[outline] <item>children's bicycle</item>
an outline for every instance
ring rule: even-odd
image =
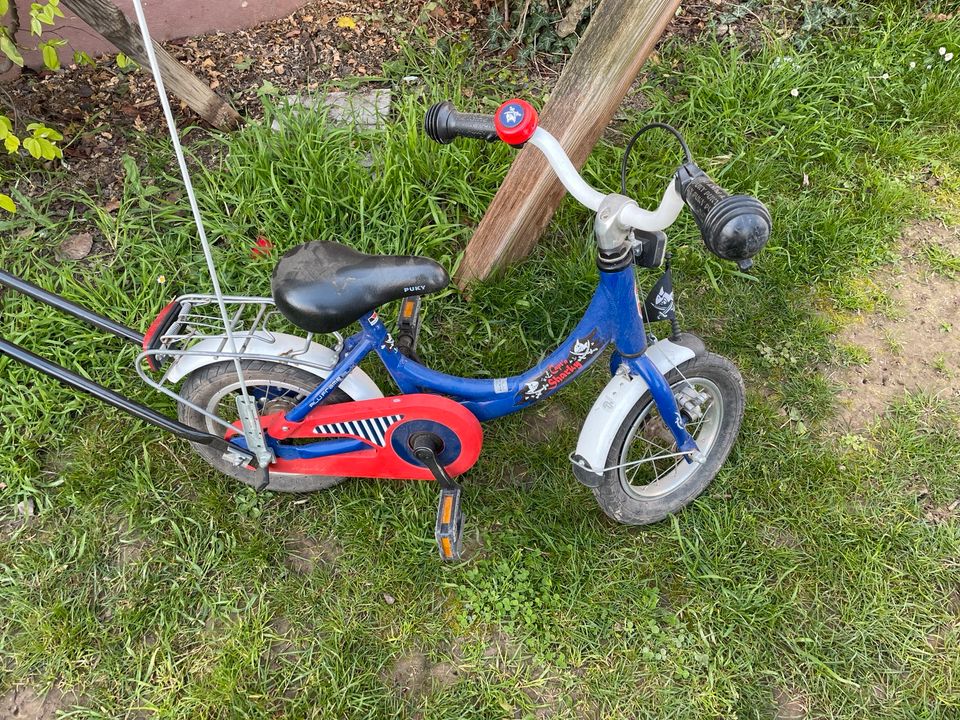
[[[763,204],[750,196],[730,196],[697,167],[679,133],[667,125],[653,124],[676,135],[687,158],[673,176],[656,211],[643,210],[624,193],[603,195],[581,178],[557,140],[538,124],[537,113],[530,104],[516,99],[505,102],[493,116],[457,112],[449,101],[433,106],[426,113],[424,132],[440,144],[470,138],[538,147],[569,193],[594,213],[599,283],[585,313],[568,338],[538,365],[516,376],[471,380],[431,370],[416,355],[421,297],[445,288],[450,280],[443,266],[425,257],[366,255],[338,242],[319,240],[303,244],[282,255],[272,274],[272,297],[185,295],[168,304],[142,335],[1,270],[1,283],[142,346],[136,369],[145,382],[177,400],[177,422],[0,338],[1,352],[192,442],[201,456],[219,471],[254,487],[284,492],[310,492],[328,488],[350,477],[436,480],[441,490],[434,535],[443,560],[460,558],[463,521],[460,485],[454,480],[475,465],[483,440],[482,423],[541,403],[587,370],[609,346],[611,379],[592,407],[570,459],[574,476],[592,490],[604,513],[620,523],[646,525],[681,510],[706,488],[725,461],[738,434],[745,406],[744,381],[731,361],[707,351],[699,337],[681,331],[676,318],[665,231],[688,206],[710,251],[745,268],[770,238],[771,218]],[[388,397],[358,365],[372,353],[378,357],[400,391]],[[634,266],[666,269],[643,303],[638,298]],[[401,300],[395,332],[390,332],[376,308]],[[670,337],[660,340],[647,333],[644,322],[670,321]],[[338,340],[332,349],[314,340],[317,334],[331,334]],[[358,321],[359,331],[345,338],[338,332]],[[282,331],[286,323],[300,328],[305,336]]]

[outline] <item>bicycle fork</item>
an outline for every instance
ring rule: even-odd
[[[687,429],[674,393],[663,374],[646,355],[628,360],[628,367],[643,379],[649,389],[662,418],[670,430],[678,447],[679,452],[684,454],[687,462],[702,461],[702,455],[697,444]]]

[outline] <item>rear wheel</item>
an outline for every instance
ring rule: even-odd
[[[241,364],[248,393],[256,400],[259,414],[264,415],[288,410],[294,407],[314,389],[321,380],[315,375],[292,365],[256,360],[243,360]],[[181,387],[180,395],[193,404],[231,423],[239,418],[235,399],[241,395],[241,387],[233,360],[205,366],[189,374]],[[310,492],[328,488],[343,481],[344,477],[278,473],[271,473],[270,490],[284,492]],[[200,444],[192,444],[194,448],[209,464],[222,473],[252,486],[258,485],[259,477],[253,470],[232,465],[216,450]],[[195,428],[223,437],[226,431],[224,427],[186,404],[178,403],[178,416],[181,422]],[[324,404],[330,404],[350,401],[351,397],[339,388],[332,392]]]
[[[745,407],[745,391],[742,379],[735,365],[722,356],[706,353],[681,364],[666,375],[687,425],[703,456],[703,462],[688,462],[677,454],[676,444],[649,391],[645,392],[624,419],[608,454],[603,480],[593,491],[598,502],[609,517],[621,523],[635,525],[657,522],[680,510],[706,489],[725,461],[738,435]]]

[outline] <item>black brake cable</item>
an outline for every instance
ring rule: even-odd
[[[686,142],[678,130],[669,124],[660,122],[654,122],[646,125],[639,129],[630,139],[625,148],[621,166],[621,194],[627,195],[626,182],[629,156],[635,143],[642,134],[651,129],[657,128],[665,130],[671,133],[679,141],[685,156],[685,163],[693,163],[692,155]]]

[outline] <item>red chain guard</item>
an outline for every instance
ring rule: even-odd
[[[472,413],[457,402],[441,396],[428,394],[405,395],[319,406],[300,423],[290,423],[284,420],[281,413],[260,417],[264,429],[288,428],[281,437],[298,439],[351,438],[367,441],[368,447],[348,453],[312,459],[291,460],[279,458],[270,466],[271,472],[329,476],[429,480],[434,478],[424,466],[411,462],[396,451],[393,445],[394,436],[400,431],[402,437],[410,431],[403,426],[415,420],[420,429],[446,436],[447,446],[440,456],[448,473],[453,477],[462,474],[475,464],[482,446],[483,432],[480,423]],[[457,453],[450,434],[456,437],[460,447]]]

